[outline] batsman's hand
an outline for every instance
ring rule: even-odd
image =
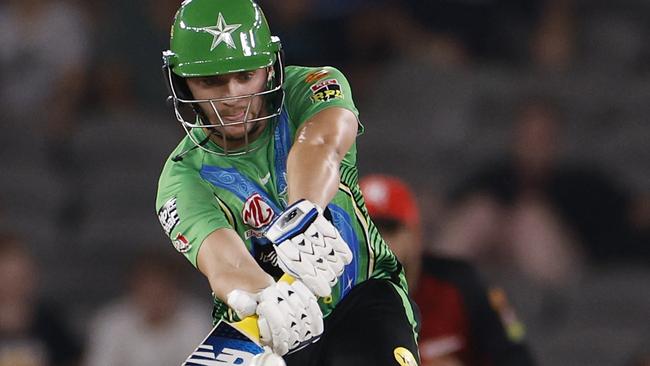
[[[275,245],[279,267],[286,273],[300,280],[318,297],[325,297],[331,295],[331,288],[336,284],[346,265],[352,261],[352,252],[337,230],[324,216],[322,208],[307,200],[300,200],[289,207],[277,218],[264,235]]]
[[[227,304],[236,311],[239,317],[244,318],[254,314],[258,315],[258,324],[260,335],[260,343],[271,348],[273,352],[281,356],[291,351],[318,340],[324,329],[323,316],[314,294],[299,280],[295,280],[291,284],[281,281],[274,284],[255,294],[239,290],[232,291],[228,296]]]

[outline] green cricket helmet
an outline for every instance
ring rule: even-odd
[[[175,16],[171,31],[170,49],[163,52],[163,70],[170,94],[169,101],[173,104],[176,116],[190,138],[198,148],[217,154],[239,154],[251,151],[248,147],[248,135],[244,136],[246,149],[242,151],[228,152],[227,139],[219,131],[219,127],[246,124],[253,124],[274,118],[281,113],[284,97],[282,87],[284,79],[280,38],[272,36],[268,24],[260,7],[252,0],[184,0]],[[255,70],[269,67],[269,75],[266,90],[256,94],[234,96],[225,98],[201,100],[193,97],[184,78],[210,76]],[[248,98],[248,105],[242,121],[225,123],[217,108],[219,103]],[[253,97],[265,97],[268,112],[265,116],[248,119]],[[223,151],[211,149],[207,144],[211,134],[219,135],[227,145],[222,147]],[[201,109],[199,103],[209,104],[219,119],[215,123],[211,122]],[[199,141],[191,131],[194,127],[207,129],[211,132],[203,141]]]

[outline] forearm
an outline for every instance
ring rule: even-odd
[[[332,200],[338,189],[339,179],[339,158],[335,151],[330,146],[323,144],[304,144],[295,146],[292,150],[287,163],[288,196],[290,204],[302,199],[306,199],[317,204],[324,208]]]
[[[356,116],[350,111],[339,108],[329,108],[320,112],[301,127],[288,157],[287,168],[288,198],[290,204],[301,199],[306,199],[324,208],[331,201],[338,190],[339,182],[339,167],[342,160],[353,144],[356,137],[358,126]]]
[[[226,301],[229,293],[236,289],[242,290],[254,293],[258,292],[272,284],[274,280],[270,275],[263,271],[247,251],[244,244],[234,231],[226,229],[216,231],[208,236],[203,243],[198,253],[197,264],[199,270],[205,275],[209,282],[212,290],[217,298]]]

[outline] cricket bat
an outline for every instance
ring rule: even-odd
[[[220,320],[196,349],[184,362],[181,366],[227,366],[231,365],[246,366],[250,364],[252,358],[256,355],[265,352],[260,343],[259,329],[257,323],[257,316],[253,315],[235,323],[230,323],[224,320]],[[279,281],[291,283],[294,279],[290,276],[286,274],[281,277]]]

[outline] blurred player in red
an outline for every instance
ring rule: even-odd
[[[424,253],[421,232],[419,211],[412,193],[405,183],[392,176],[372,175],[361,179],[360,184],[370,215],[384,238],[405,268],[411,295],[421,310],[421,329],[419,335],[419,344],[422,366],[456,366],[463,365],[482,366],[533,365],[532,357],[523,341],[523,327],[517,319],[502,290],[493,288],[488,290],[481,282],[474,268],[468,263]]]

